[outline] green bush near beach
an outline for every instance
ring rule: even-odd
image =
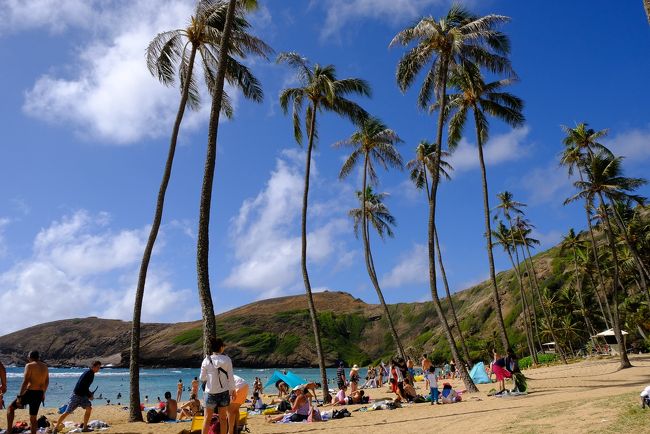
[[[558,359],[556,354],[538,354],[538,360],[540,365],[549,364],[554,362]],[[532,366],[532,360],[531,356],[527,356],[519,359],[519,365],[521,369],[526,369]]]

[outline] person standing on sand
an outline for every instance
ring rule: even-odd
[[[428,358],[426,353],[422,355],[421,365],[423,373],[425,376],[425,388],[427,391],[430,387],[430,382],[426,375],[428,372],[429,374],[429,369],[432,365],[432,363]]]
[[[344,362],[340,360],[337,370],[337,375],[336,373],[337,381],[337,385],[339,389],[342,389],[342,386],[345,386],[347,382],[346,379],[344,367]]]
[[[415,372],[414,367],[414,363],[411,357],[407,357],[406,368],[407,366],[408,378],[412,381],[410,382],[414,382]]]
[[[182,393],[184,388],[182,379],[179,379],[179,381],[177,385],[177,392],[176,401],[179,402],[180,402],[182,397]]]
[[[228,427],[227,410],[232,399],[235,400],[236,392],[232,362],[230,358],[224,354],[225,346],[222,339],[216,338],[212,340],[210,347],[212,354],[207,356],[202,363],[201,367],[200,380],[206,382],[204,407],[205,407],[204,421],[202,434],[208,434],[212,417],[216,408],[219,414],[220,434],[233,434],[235,427]]]
[[[94,392],[90,392],[90,387],[94,380],[94,376],[101,369],[101,361],[94,361],[89,369],[85,370],[79,378],[68,403],[65,411],[59,418],[54,428],[53,434],[56,434],[60,428],[63,421],[79,407],[85,410],[82,427],[82,432],[88,432],[93,431],[87,427],[92,410],[92,404],[91,402],[94,398]]]
[[[357,391],[358,387],[358,383],[360,378],[359,375],[359,369],[358,365],[355,364],[352,368],[350,372],[350,382],[351,394],[355,393]]]
[[[4,366],[0,360],[0,409],[4,409],[4,402],[3,397],[7,390],[7,379],[6,370]]]
[[[239,416],[240,408],[246,401],[249,389],[249,386],[244,379],[234,374],[234,379],[236,392],[235,393],[235,398],[231,402],[228,408],[228,414],[229,425],[233,427],[232,429],[236,429],[239,423]]]
[[[198,390],[199,384],[198,377],[194,377],[194,378],[191,383],[191,394],[193,394],[198,397]]]
[[[377,367],[377,387],[380,388],[383,386],[384,370],[384,365],[383,361],[380,361],[380,363]]]
[[[46,364],[40,361],[40,356],[38,351],[31,351],[28,356],[29,361],[25,367],[24,376],[19,393],[16,398],[9,406],[7,412],[7,424],[8,428],[12,427],[16,409],[22,409],[29,405],[30,425],[31,433],[36,434],[37,430],[37,419],[38,409],[45,399],[45,393],[49,385],[49,372]]]

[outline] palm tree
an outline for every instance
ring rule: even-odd
[[[648,22],[650,25],[650,0],[643,0],[643,3],[645,11],[647,16]]]
[[[462,136],[463,129],[467,119],[468,111],[473,111],[476,133],[478,154],[482,177],[485,229],[490,278],[498,321],[504,343],[507,343],[507,334],[502,314],[494,264],[492,240],[492,231],[490,225],[490,211],[486,168],[483,153],[483,144],[488,140],[489,130],[489,123],[486,115],[492,115],[515,127],[522,125],[525,119],[522,113],[523,107],[523,102],[520,98],[501,90],[506,86],[512,83],[513,79],[504,79],[486,84],[481,76],[479,68],[472,64],[466,64],[455,70],[450,79],[451,85],[458,89],[458,93],[449,95],[448,107],[450,112],[455,113],[450,117],[448,138],[450,152],[456,148]]]
[[[174,85],[177,73],[181,87],[181,97],[171,136],[167,159],[158,195],[153,221],[141,264],[136,291],[132,327],[130,361],[130,421],[141,421],[139,382],[139,363],[141,312],[148,269],[153,249],[161,224],[167,187],[170,179],[179,131],[187,104],[195,110],[199,107],[200,99],[194,75],[194,66],[197,53],[199,54],[207,78],[212,74],[216,63],[212,50],[219,44],[224,26],[225,4],[205,0],[198,3],[188,26],[158,34],[148,46],[146,55],[148,70],[166,86]],[[247,52],[266,47],[261,41],[247,34],[248,24],[243,18],[239,17],[234,21],[234,31],[237,36],[239,52]],[[226,73],[240,88],[244,88],[237,77],[243,76],[240,63],[232,61]],[[232,108],[227,103],[223,109],[227,117],[232,117]],[[207,84],[210,89],[213,84],[208,78]],[[252,96],[246,92],[247,97]]]
[[[235,60],[230,55],[231,53],[243,58],[247,51],[264,57],[272,51],[257,38],[254,44],[247,44],[244,51],[238,48],[243,40],[239,38],[238,33],[234,32],[234,24],[245,11],[254,10],[257,6],[257,0],[230,0],[225,11],[225,18],[218,51],[218,58],[215,67],[204,71],[208,76],[208,81],[214,83],[210,86],[212,99],[209,123],[205,165],[200,197],[199,218],[197,240],[197,280],[199,297],[203,320],[203,349],[205,354],[209,354],[210,341],[216,336],[216,323],[209,278],[209,230],[214,174],[216,162],[217,142],[219,120],[223,107],[228,106],[228,98],[224,91],[224,83],[227,78],[230,83],[236,80],[237,84],[242,86],[244,95],[257,102],[262,101],[263,95],[260,83],[244,65],[239,64],[239,74],[235,77],[228,76],[227,71]]]
[[[567,250],[571,250],[573,259],[574,267],[573,273],[575,280],[575,292],[577,296],[580,307],[580,311],[591,336],[596,334],[591,322],[588,317],[582,289],[582,279],[578,261],[578,250],[583,247],[584,247],[585,243],[575,232],[573,228],[570,228],[568,234],[563,237],[560,246],[560,255]]]
[[[522,303],[522,307],[524,327],[528,348],[534,365],[538,364],[537,354],[535,350],[535,345],[533,337],[532,328],[531,318],[528,305],[520,269],[520,264],[518,258],[516,265],[513,256],[512,251],[516,251],[516,245],[513,244],[513,238],[510,230],[506,227],[504,223],[500,221],[497,226],[496,230],[492,232],[496,244],[501,246],[508,256],[518,281]]]
[[[632,214],[630,207],[630,201],[613,200],[611,208],[612,214],[617,225],[624,244],[629,250],[630,256],[637,271],[640,279],[639,283],[643,292],[648,293],[648,287],[646,279],[650,278],[650,274],[645,264],[644,264],[638,251],[631,239],[628,233],[628,229],[624,219],[624,214]],[[639,204],[643,204],[643,198],[639,198]]]
[[[514,230],[515,226],[513,222],[514,215],[523,215],[521,208],[527,205],[514,200],[512,193],[507,191],[496,194],[499,202],[496,208],[505,218],[509,223],[511,234],[513,237],[513,244],[517,244],[513,236],[518,235],[521,242],[522,247],[529,249],[529,245],[526,241],[522,234],[521,229],[523,229],[520,224],[519,230]],[[532,275],[534,283],[533,287],[535,290],[537,298],[540,302],[543,314],[548,324],[553,323],[550,319],[551,314],[542,302],[542,298],[536,276],[534,264],[529,250],[528,252],[532,270],[528,270],[529,276]],[[549,331],[553,338],[553,340],[557,342],[554,329],[553,327],[549,327]],[[560,355],[563,361],[567,363],[564,353],[560,350]],[[526,258],[524,255],[524,262],[526,262]]]
[[[514,238],[513,241],[516,247],[520,247],[524,265],[530,288],[540,288],[536,274],[533,260],[530,254],[530,247],[541,244],[539,241],[529,236],[532,231],[532,225],[526,220],[519,215],[515,215],[513,222],[513,229],[512,234]],[[537,339],[539,347],[543,352],[543,346],[540,339],[536,311],[535,300],[536,302],[535,291],[531,291],[531,309],[534,335]],[[514,248],[517,261],[519,260],[518,248]],[[537,299],[538,304],[541,306],[541,302]]]
[[[562,140],[565,147],[560,157],[560,165],[567,167],[568,175],[572,177],[574,169],[577,169],[580,181],[583,181],[583,168],[586,156],[594,155],[594,151],[605,153],[611,155],[611,151],[598,141],[607,135],[608,130],[603,130],[597,131],[588,127],[588,124],[583,122],[572,128],[565,126],[561,127],[567,136]],[[611,311],[607,295],[605,291],[605,281],[597,251],[598,247],[593,229],[591,213],[591,205],[585,201],[585,210],[589,231],[592,251],[601,290],[604,296],[606,309],[609,316],[610,322],[613,322]]]
[[[403,169],[402,159],[395,145],[401,141],[397,134],[375,117],[369,117],[362,120],[359,125],[359,129],[347,139],[337,143],[335,146],[352,146],[353,150],[346,159],[340,171],[339,178],[343,179],[347,177],[359,163],[363,163],[363,171],[362,188],[359,193],[360,209],[354,209],[349,213],[355,220],[355,232],[358,236],[359,224],[362,229],[362,235],[366,265],[369,276],[383,308],[399,355],[406,361],[406,356],[378,281],[371,252],[368,226],[371,222],[382,240],[384,235],[393,236],[389,225],[394,225],[394,219],[382,201],[384,195],[373,195],[371,185],[378,185],[378,179],[375,164],[381,165],[385,170],[389,167]]]
[[[430,194],[429,183],[427,173],[427,164],[431,165],[433,161],[432,154],[435,150],[434,145],[422,140],[416,148],[416,157],[407,163],[407,168],[409,171],[411,180],[418,189],[425,189],[428,199]],[[455,327],[458,332],[460,343],[463,350],[463,354],[470,366],[472,364],[468,348],[462,332],[456,311],[450,291],[443,260],[437,230],[434,234],[435,247],[439,267],[446,295],[451,311]],[[439,172],[442,178],[449,180],[451,179],[449,172],[454,168],[442,158],[440,160]],[[450,155],[448,152],[442,151],[442,157],[446,158]]]
[[[582,276],[584,276],[593,289],[600,311],[603,320],[605,324],[606,329],[610,328],[607,316],[604,309],[600,294],[592,278],[593,272],[593,263],[591,255],[591,250],[585,246],[581,247],[577,247],[576,251],[579,269]]]
[[[287,115],[290,103],[293,107],[292,113],[294,137],[298,144],[302,144],[301,116],[304,102],[308,103],[305,111],[306,129],[308,139],[305,168],[305,176],[301,222],[301,237],[302,241],[301,256],[301,267],[314,334],[323,387],[324,398],[327,402],[330,398],[327,385],[324,355],[320,335],[320,329],[316,310],[314,305],[310,281],[307,269],[307,212],[311,162],[314,140],[317,136],[317,113],[324,110],[334,112],[353,121],[358,122],[367,117],[367,113],[357,104],[346,97],[350,95],[370,96],[371,92],[369,84],[363,80],[356,78],[337,79],[335,66],[331,65],[322,66],[318,64],[312,66],[307,59],[294,52],[279,54],[277,61],[286,63],[296,70],[301,87],[284,89],[280,95],[280,106]]]
[[[437,292],[434,236],[436,229],[435,219],[440,160],[442,153],[442,137],[443,131],[448,73],[463,62],[471,62],[498,73],[510,71],[510,62],[506,57],[510,48],[508,36],[494,29],[498,24],[508,21],[508,17],[498,15],[476,16],[459,5],[453,5],[445,17],[437,20],[430,16],[422,18],[419,22],[399,32],[391,41],[390,46],[399,44],[405,46],[414,45],[402,57],[398,64],[396,78],[400,89],[404,92],[413,84],[418,74],[429,65],[418,98],[418,105],[425,109],[430,103],[435,93],[440,109],[438,120],[433,167],[429,169],[432,181],[429,199],[428,240],[430,288],[436,311],[444,330],[454,358],[466,385],[471,384],[468,390],[472,391],[477,390],[459,357],[453,336],[443,312]],[[507,336],[503,335],[502,342],[507,348]]]
[[[612,280],[612,296],[614,307],[613,326],[616,339],[621,349],[620,354],[620,369],[628,368],[632,366],[627,356],[623,343],[624,343],[620,327],[618,301],[618,290],[620,285],[618,256],[613,229],[606,206],[606,198],[611,202],[615,200],[633,200],[640,202],[644,199],[630,192],[645,184],[645,180],[638,178],[623,178],[621,165],[622,157],[613,157],[606,154],[591,154],[584,167],[587,179],[583,181],[576,181],[574,184],[579,192],[566,200],[565,204],[581,198],[586,200],[591,204],[598,197],[600,213],[605,223],[605,231],[611,252],[613,273]]]

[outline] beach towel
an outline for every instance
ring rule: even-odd
[[[484,366],[483,362],[479,362],[475,364],[470,372],[470,376],[475,384],[487,384],[491,383],[491,382],[485,370],[485,366]]]

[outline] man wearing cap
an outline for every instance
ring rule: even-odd
[[[40,361],[40,354],[36,351],[31,351],[28,356],[29,361],[25,367],[23,381],[21,385],[19,393],[14,401],[9,405],[7,413],[7,425],[9,430],[13,425],[14,415],[16,409],[22,409],[29,405],[30,425],[31,433],[36,434],[37,430],[37,418],[38,410],[45,397],[45,393],[49,385],[49,372],[46,364]]]
[[[79,407],[85,410],[82,428],[82,432],[89,432],[92,430],[87,427],[92,410],[92,405],[91,401],[94,397],[94,392],[90,392],[90,387],[94,380],[94,376],[101,368],[101,361],[94,361],[89,369],[85,370],[79,378],[68,403],[65,411],[59,418],[54,429],[53,433],[56,434],[64,420]]]

